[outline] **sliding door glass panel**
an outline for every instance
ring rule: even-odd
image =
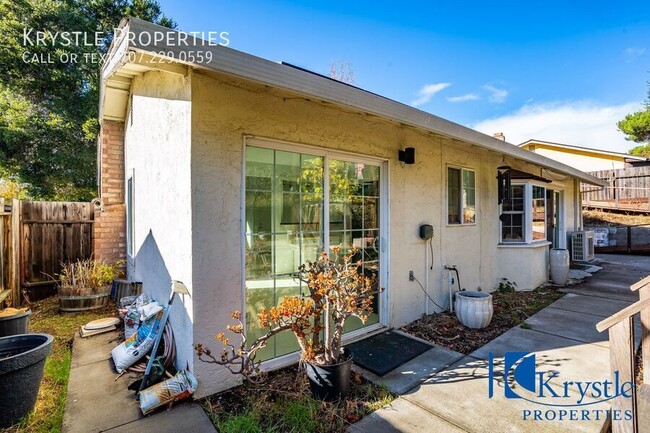
[[[375,165],[330,159],[328,167],[329,171],[329,247],[340,247],[342,253],[347,252],[352,246],[358,250],[356,259],[363,262],[362,270],[366,276],[375,276],[379,282],[379,263],[380,247],[379,243],[380,211],[380,167]],[[379,297],[377,294],[373,306],[373,312],[364,325],[358,318],[350,317],[346,323],[345,332],[380,322],[379,321]]]
[[[292,277],[301,263],[316,259],[319,251],[323,249],[323,157],[254,147],[246,147],[245,229],[246,327],[251,341],[265,333],[266,329],[260,329],[256,316],[262,308],[269,309],[276,305],[286,296],[300,296],[303,290],[300,283]],[[276,336],[260,353],[260,359],[269,359],[296,351],[298,347],[292,334],[286,331]]]

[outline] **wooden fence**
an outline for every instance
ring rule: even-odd
[[[23,201],[13,200],[10,208],[0,201],[3,213],[0,222],[0,230],[2,241],[0,251],[3,268],[2,277],[2,285],[3,293],[11,298],[11,302],[15,307],[20,304],[23,289],[32,300],[38,300],[53,294],[55,285],[53,280],[60,271],[61,264],[91,257],[92,253],[92,226],[94,219],[94,207],[91,203]]]
[[[601,189],[591,186],[583,184],[583,207],[640,212],[650,212],[650,166],[632,167],[620,169],[589,172],[596,177],[604,180],[608,182],[608,186]]]
[[[19,235],[16,229],[19,227],[16,216],[11,211],[12,205],[5,206],[5,199],[0,198],[0,308],[5,302],[10,305],[18,306],[20,302],[19,269]]]

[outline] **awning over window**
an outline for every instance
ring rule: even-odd
[[[512,181],[517,180],[534,180],[549,183],[553,181],[533,174],[518,170],[514,169],[510,169],[508,172]]]

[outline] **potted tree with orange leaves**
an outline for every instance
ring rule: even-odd
[[[372,302],[378,290],[376,277],[363,275],[361,267],[362,263],[353,259],[356,253],[354,249],[341,257],[339,248],[333,248],[333,259],[323,252],[316,261],[301,265],[295,277],[306,284],[309,294],[303,297],[293,296],[284,297],[275,308],[261,310],[258,315],[259,326],[267,330],[265,334],[249,344],[240,312],[234,312],[232,316],[237,323],[227,326],[227,330],[239,337],[237,342],[232,342],[223,331],[215,336],[224,346],[219,356],[213,354],[210,349],[198,343],[195,348],[200,360],[225,366],[233,373],[243,375],[245,379],[254,382],[264,380],[260,368],[261,361],[256,358],[257,352],[264,347],[269,339],[282,332],[291,331],[297,340],[301,353],[301,359],[310,382],[310,388],[315,398],[330,400],[346,396],[349,390],[352,358],[341,345],[346,320],[353,315],[365,323],[372,310]]]

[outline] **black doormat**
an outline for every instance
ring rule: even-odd
[[[383,376],[403,364],[432,348],[430,345],[391,331],[388,331],[346,346],[347,351],[351,353],[353,357],[353,362],[363,368],[379,376]]]

